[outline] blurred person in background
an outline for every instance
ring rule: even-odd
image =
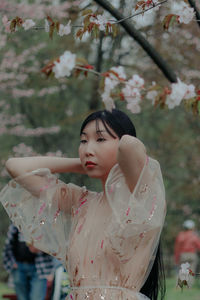
[[[188,263],[190,264],[190,268],[195,274],[196,272],[198,261],[198,251],[200,251],[200,238],[195,231],[195,224],[193,220],[185,220],[183,224],[183,231],[179,232],[177,236],[175,241],[174,254],[175,263],[177,266],[183,263],[189,262]]]
[[[46,299],[47,287],[47,282],[51,277],[53,281],[54,268],[53,257],[45,253],[40,251],[31,245],[26,244],[23,238],[23,236],[12,223],[9,227],[5,244],[3,252],[3,263],[4,267],[10,275],[13,281],[14,287],[18,300],[42,300]]]
[[[70,292],[70,284],[69,277],[67,272],[64,268],[62,264],[57,260],[55,273],[53,285],[53,290],[51,298],[51,300],[65,300],[67,296]]]

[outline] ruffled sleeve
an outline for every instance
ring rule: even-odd
[[[135,284],[140,286],[144,283],[144,278],[146,278],[154,260],[159,240],[160,235],[163,225],[166,212],[165,195],[165,191],[159,163],[155,160],[148,157],[139,178],[133,193],[131,193],[126,183],[125,178],[119,166],[120,165],[115,165],[108,176],[106,184],[106,193],[109,204],[112,210],[112,218],[109,227],[108,234],[108,238],[111,244],[112,249],[121,262],[123,275],[127,275],[134,269],[136,275],[134,281]],[[136,281],[140,281],[138,285]]]
[[[39,169],[10,181],[0,193],[0,199],[10,218],[22,233],[26,242],[32,244],[37,248],[49,254],[54,256],[65,264],[66,264],[66,259],[70,233],[72,225],[71,219],[72,209],[76,209],[77,199],[79,199],[83,191],[81,188],[72,184],[66,184],[59,180],[56,175],[51,174],[50,170],[46,169]],[[42,184],[39,190],[39,195],[35,196],[30,189],[27,189],[27,182],[31,182],[33,176],[38,179]]]

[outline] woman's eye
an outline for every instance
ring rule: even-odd
[[[80,140],[81,145],[82,144],[84,144],[88,141],[86,140]]]
[[[98,138],[97,140],[98,142],[102,142],[106,140],[103,138]]]

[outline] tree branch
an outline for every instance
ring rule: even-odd
[[[198,9],[194,0],[188,0],[189,3],[192,8],[194,8],[195,13],[196,15],[196,19],[197,23],[199,26],[200,28],[200,13]]]
[[[171,82],[177,82],[177,77],[175,73],[171,67],[156,50],[143,36],[133,25],[129,20],[124,20],[124,21],[120,23],[120,24],[131,37],[134,38],[151,58],[158,67],[162,72],[167,79]],[[118,20],[124,19],[124,16],[116,9],[106,0],[93,0],[97,3],[107,11],[114,17]]]
[[[158,6],[159,6],[164,3],[168,1],[169,0],[163,0],[163,1],[158,3],[153,6],[151,6],[145,9],[143,9],[138,12],[126,17],[125,18],[118,21],[110,20],[108,21],[115,22],[113,23],[118,24],[128,19],[131,19],[139,15],[143,15],[146,12],[153,9]]]

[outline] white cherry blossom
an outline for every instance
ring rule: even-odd
[[[194,9],[191,7],[184,7],[184,10],[183,8],[181,12],[180,10],[179,17],[179,22],[182,23],[187,24],[191,22],[194,17],[195,13],[194,14]]]
[[[32,19],[29,19],[25,20],[25,21],[22,25],[22,27],[26,30],[28,30],[34,26],[35,26],[35,23]]]
[[[156,98],[158,94],[159,93],[155,90],[151,90],[153,91],[149,91],[146,95],[146,98],[152,102],[152,105],[156,104],[155,103]]]
[[[171,4],[171,12],[178,15],[179,17],[178,19],[180,23],[182,23],[186,24],[190,23],[193,18],[195,17],[195,13],[193,8],[189,6],[190,5],[183,1],[180,2],[174,1],[172,1]]]
[[[128,84],[126,84],[126,85],[122,90],[123,96],[124,94],[125,99],[127,102],[131,102],[133,100],[137,98],[140,98],[141,96],[140,91],[139,89],[132,86]],[[129,81],[128,82],[129,84]]]
[[[119,78],[120,79],[124,80],[126,79],[126,75],[123,67],[121,66],[117,67],[112,67],[111,70],[115,72],[116,74],[117,72],[118,77],[114,74],[110,72],[108,77],[105,78],[105,89],[110,90],[114,89],[120,82]]]
[[[92,17],[90,18],[90,22],[94,23],[98,25],[99,25],[99,29],[102,31],[103,31],[107,28],[105,26],[108,21],[105,15],[104,14],[102,15],[98,14],[100,15],[95,16],[97,17]]]
[[[156,8],[160,9],[159,8],[159,6],[155,7],[154,9],[147,11],[143,14],[137,15],[137,16],[133,18],[133,22],[134,22],[137,29],[139,29],[149,26],[153,25],[154,21],[155,23],[156,15]]]
[[[130,85],[131,85],[136,88],[142,88],[144,85],[144,79],[139,76],[140,75],[134,74],[130,80],[128,81]]]
[[[190,84],[191,85],[187,85],[187,89],[185,95],[184,94],[184,99],[188,99],[192,98],[196,96],[195,87],[194,85]]]
[[[178,279],[181,283],[185,281],[187,284],[189,286],[191,282],[191,277],[189,267],[190,269],[190,264],[187,262],[182,264],[181,263],[181,267],[178,274]]]
[[[193,85],[188,85],[184,83],[179,79],[178,78],[178,82],[171,85],[172,89],[171,94],[168,95],[166,99],[166,105],[167,105],[169,109],[173,109],[175,106],[179,106],[182,100],[184,99],[188,99],[195,96],[194,88]]]
[[[114,102],[111,96],[111,90],[113,90],[120,82],[119,78],[120,79],[124,80],[126,79],[126,75],[123,67],[121,66],[117,67],[112,67],[111,70],[118,74],[116,75],[111,72],[110,71],[109,76],[106,77],[104,83],[104,91],[102,95],[101,96],[107,110],[111,110],[115,107]]]
[[[11,32],[10,27],[10,23],[12,22],[9,21],[7,16],[5,14],[2,18],[2,22],[5,28],[5,32],[8,33],[10,33]]]
[[[130,79],[122,90],[122,92],[127,103],[127,109],[131,111],[133,113],[140,113],[141,109],[140,105],[141,101],[141,93],[140,91],[144,84],[144,80],[140,77],[137,75],[132,75],[134,76]]]
[[[130,102],[128,102],[126,106],[128,110],[132,111],[131,112],[136,114],[141,112],[141,109],[140,104],[141,100],[138,98],[135,99]]]
[[[119,77],[120,78],[125,80],[126,78],[126,74],[123,66],[120,66],[116,67],[112,67],[111,70],[117,73]],[[110,74],[113,75],[114,77],[114,74]]]
[[[60,56],[60,62],[55,62],[55,65],[52,70],[54,71],[56,79],[57,78],[62,78],[60,77],[70,76],[71,74],[71,72],[75,66],[76,60],[76,55],[71,53],[70,51],[65,51],[63,55]]]
[[[115,78],[111,77],[113,78],[109,77],[106,77],[105,80],[105,89],[110,90],[114,89],[119,83],[119,79],[118,81],[115,76]]]
[[[49,24],[48,20],[46,18],[45,21],[45,32],[49,32],[50,27]]]
[[[103,94],[101,94],[102,100],[104,102],[106,110],[111,111],[112,111],[113,108],[115,108],[115,105],[113,100],[111,96],[110,97],[110,92],[109,90],[105,90]]]
[[[58,35],[63,36],[63,35],[67,35],[71,33],[71,20],[69,20],[69,23],[68,21],[67,25],[60,24],[59,28]]]

